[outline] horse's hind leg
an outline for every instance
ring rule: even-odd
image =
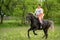
[[[28,28],[28,38],[30,38],[29,33],[32,29],[31,27],[29,30]]]
[[[44,38],[46,36],[44,35],[42,38]]]
[[[48,33],[48,30],[44,30],[45,35],[44,36],[47,40],[48,35],[47,31]]]

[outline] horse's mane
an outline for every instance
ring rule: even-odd
[[[28,15],[30,15],[35,19],[39,19],[35,17],[32,13],[28,13]]]

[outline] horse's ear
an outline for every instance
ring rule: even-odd
[[[30,15],[33,15],[33,13],[31,12],[27,13]]]

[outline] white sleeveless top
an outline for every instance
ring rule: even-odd
[[[38,14],[43,13],[43,9],[41,8],[38,9],[38,7],[35,11],[36,15],[40,15]]]

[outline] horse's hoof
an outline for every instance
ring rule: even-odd
[[[47,39],[46,37],[45,39]]]
[[[46,36],[41,37],[44,38]]]
[[[29,39],[31,38],[29,37],[28,37]]]
[[[38,34],[33,34],[36,35]]]
[[[42,38],[44,38],[43,36]]]
[[[28,38],[30,39],[29,35]]]

